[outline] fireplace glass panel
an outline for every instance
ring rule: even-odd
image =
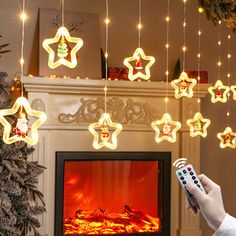
[[[160,222],[158,211],[158,161],[79,161],[81,162],[67,161],[64,167],[64,234],[97,234],[120,233],[153,232],[158,232],[160,229]]]
[[[55,211],[55,236],[71,235],[75,236],[82,235],[158,235],[166,236],[169,235],[170,225],[170,153],[93,153],[83,153],[57,152],[56,192],[55,199],[56,204]]]

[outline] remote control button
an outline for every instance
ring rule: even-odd
[[[198,181],[196,180],[193,182],[196,184],[198,184]]]
[[[192,172],[190,172],[190,175],[194,175],[194,173]]]
[[[195,180],[196,178],[196,176],[192,176],[192,179]]]
[[[192,170],[189,166],[188,169],[189,172]]]
[[[188,183],[185,181],[181,182],[185,185]]]
[[[184,180],[185,179],[182,175],[180,178],[180,180]]]
[[[179,174],[177,175],[182,176],[182,173],[180,172],[177,173]]]
[[[202,187],[198,184],[197,183],[197,187],[201,188]]]
[[[188,172],[185,170],[183,170],[183,173],[186,174]]]

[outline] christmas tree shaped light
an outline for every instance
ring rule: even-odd
[[[63,26],[58,29],[58,30],[54,38],[46,39],[43,42],[43,48],[47,51],[49,55],[48,62],[48,66],[52,69],[54,69],[62,65],[64,65],[70,68],[75,68],[77,64],[77,59],[76,54],[80,49],[83,45],[83,40],[79,38],[73,37],[71,37],[69,32],[67,28]],[[67,42],[70,43],[74,43],[75,45],[70,52],[70,60],[67,59],[68,53]],[[58,59],[55,59],[55,54],[54,50],[49,46],[56,43],[59,43],[57,49],[57,55]]]
[[[30,145],[35,145],[38,141],[39,138],[38,133],[38,128],[45,122],[47,118],[45,113],[40,111],[34,110],[32,110],[28,101],[25,97],[19,97],[16,101],[11,109],[6,109],[0,110],[0,122],[4,127],[3,137],[3,141],[7,144],[10,144],[19,141],[23,141],[29,144]],[[16,125],[12,130],[12,126],[5,117],[6,116],[17,114],[18,110],[19,114]],[[23,112],[23,108],[24,110],[28,116],[32,116],[38,118],[32,125],[30,129],[28,127],[27,120],[25,115]],[[13,137],[10,133],[14,133]]]
[[[228,98],[228,96],[227,96],[230,90],[229,86],[224,86],[222,82],[220,81],[222,80],[217,80],[217,81],[214,86],[209,87],[208,90],[211,95],[211,102],[214,103],[220,102],[225,103],[227,102]]]
[[[236,148],[236,133],[232,131],[232,128],[228,127],[224,130],[224,132],[219,133],[218,132],[217,137],[220,141],[220,146],[221,148],[225,148],[228,147],[233,149]]]
[[[112,122],[112,121],[109,114],[107,113],[103,113],[100,119],[97,123],[93,123],[89,125],[89,130],[92,134],[94,137],[93,145],[95,149],[101,149],[102,147],[106,147],[113,150],[117,148],[117,137],[121,131],[122,129],[122,125],[118,123]]]
[[[176,133],[181,127],[181,123],[177,121],[173,121],[170,115],[171,114],[165,113],[161,119],[161,120],[152,121],[151,126],[154,130],[156,132],[155,139],[157,143],[159,143],[165,140],[170,142],[172,143],[176,142]]]
[[[207,135],[207,129],[211,123],[212,122],[208,119],[203,118],[202,114],[199,112],[197,112],[194,116],[194,118],[192,119],[187,120],[187,125],[189,126],[190,130],[190,135],[191,137],[195,137],[201,135],[199,136],[206,137]]]

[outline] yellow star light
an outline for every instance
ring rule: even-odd
[[[227,102],[227,95],[230,90],[231,89],[227,86],[224,86],[222,82],[220,81],[222,80],[217,80],[217,81],[214,86],[208,88],[208,90],[211,95],[211,102],[214,103],[220,102],[225,103]]]
[[[116,123],[112,122],[112,121],[109,114],[107,113],[103,113],[100,119],[97,123],[93,123],[89,125],[89,130],[92,134],[94,137],[93,145],[95,149],[101,149],[102,147],[106,147],[112,149],[116,149],[117,147],[117,137],[121,131],[122,130],[122,126],[120,123]],[[99,139],[101,139],[101,141],[99,144]],[[111,135],[111,131],[113,130],[113,132]]]
[[[189,78],[186,72],[183,71],[178,79],[173,80],[171,83],[172,87],[175,89],[175,97],[177,98],[186,97],[190,98],[193,97],[193,89],[196,84],[197,84],[197,80],[193,78]]]
[[[64,65],[70,68],[75,68],[77,64],[77,61],[76,54],[83,45],[83,40],[79,38],[73,37],[71,37],[67,28],[65,27],[60,27],[57,32],[54,38],[46,39],[43,42],[43,47],[48,53],[49,54],[48,65],[51,69],[54,69],[62,65]],[[67,42],[71,43],[75,43],[75,45],[72,49],[70,53],[70,60],[67,59],[68,53]],[[57,55],[58,59],[56,61],[55,58],[55,54],[54,50],[49,46],[52,44],[56,44],[54,43],[59,43],[57,49]]]
[[[234,86],[231,86],[231,90],[233,93],[233,99],[236,100],[236,85],[232,85]]]
[[[18,141],[23,141],[29,144],[29,145],[33,145],[37,144],[39,138],[38,133],[38,128],[46,121],[47,117],[45,113],[40,111],[34,110],[32,110],[28,101],[25,97],[19,97],[16,101],[11,109],[6,109],[0,110],[0,123],[4,126],[3,141],[7,144],[11,144]],[[5,116],[13,115],[17,113],[19,109],[22,111],[23,107],[26,113],[30,116],[37,117],[38,119],[34,122],[28,131],[27,121],[24,114],[20,112],[20,116],[18,119],[17,125],[13,130],[11,125],[5,118]],[[11,132],[15,132],[15,135],[10,137],[11,133]],[[28,136],[28,132],[29,130],[30,135],[31,136]]]
[[[157,143],[159,143],[165,140],[166,140],[172,143],[176,142],[176,133],[181,127],[181,123],[177,121],[173,121],[170,114],[166,113],[165,113],[161,119],[161,120],[152,121],[151,126],[154,130],[156,133],[155,139]]]
[[[149,80],[151,77],[150,71],[150,67],[155,63],[155,58],[152,56],[146,56],[142,48],[137,48],[134,53],[132,57],[129,57],[124,59],[124,64],[129,70],[128,76],[129,80],[133,81],[138,78],[141,78],[145,80]],[[142,68],[143,70],[141,59],[145,61],[150,61],[146,64],[145,69],[145,73],[142,73]],[[134,69],[134,66],[130,63],[132,62],[136,62],[136,65]],[[137,70],[137,74],[136,72]]]
[[[186,122],[190,129],[190,135],[191,137],[195,137],[199,135],[203,137],[206,137],[207,135],[207,129],[211,123],[212,122],[208,119],[203,118],[202,114],[199,112],[197,112],[194,116],[194,118],[192,119],[187,120],[187,122]],[[204,126],[203,124],[204,122]]]
[[[236,133],[232,131],[233,130],[229,127],[227,127],[224,132],[220,133],[217,134],[217,136],[220,141],[220,147],[223,148],[229,147],[233,149],[236,148]]]

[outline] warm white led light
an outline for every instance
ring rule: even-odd
[[[101,149],[102,147],[106,147],[110,149],[116,149],[117,147],[117,137],[121,131],[122,129],[122,125],[119,123],[112,122],[112,121],[109,114],[107,113],[103,113],[100,119],[97,123],[93,123],[89,125],[89,130],[94,137],[93,145],[95,149]]]
[[[32,110],[28,101],[25,97],[19,97],[16,101],[11,109],[8,109],[0,110],[0,122],[4,127],[3,137],[3,141],[7,144],[11,144],[18,141],[23,141],[29,144],[29,145],[33,145],[37,144],[39,138],[38,133],[38,128],[46,121],[47,117],[45,113],[40,111],[34,110]],[[17,122],[16,126],[13,130],[11,125],[4,116],[8,116],[16,114],[20,109],[20,115]],[[27,121],[25,116],[21,111],[22,107],[27,114],[28,116],[32,116],[38,118],[32,125],[30,129],[28,129]],[[14,133],[15,131],[15,135],[11,136],[11,133]],[[29,135],[30,132],[30,137]]]
[[[105,24],[109,24],[110,22],[109,18],[106,18],[105,20]]]
[[[211,95],[211,102],[214,103],[219,102],[226,103],[227,101],[227,94],[229,93],[230,89],[228,86],[224,86],[222,82],[219,79],[215,84],[215,85],[208,88],[208,90]]]
[[[138,29],[142,29],[143,25],[142,27],[142,24],[138,24]]]
[[[157,143],[159,143],[165,140],[170,142],[172,143],[176,142],[176,133],[181,127],[181,123],[177,121],[173,121],[170,114],[166,113],[165,113],[161,119],[161,120],[152,121],[151,126],[154,130],[156,132],[155,139]]]
[[[207,135],[207,129],[211,123],[212,122],[208,119],[203,118],[202,114],[199,112],[198,112],[193,116],[195,117],[186,121],[188,122],[186,122],[190,129],[190,136],[193,137],[199,136],[206,137]]]
[[[124,60],[124,64],[129,70],[128,76],[129,80],[133,81],[136,79],[140,78],[145,80],[149,80],[151,77],[150,68],[155,62],[155,58],[151,56],[146,56],[142,48],[137,48],[134,53],[132,57],[125,58]],[[141,59],[148,62],[145,67],[145,73],[142,72],[141,69],[142,71]],[[135,62],[136,62],[136,66],[135,68],[136,70],[134,70],[134,66],[130,63]],[[136,71],[137,70],[137,73],[135,73]]]
[[[23,11],[20,15],[20,19],[23,21],[27,21],[26,20],[28,17],[26,13],[24,12]]]
[[[48,62],[48,66],[52,69],[54,69],[62,65],[66,66],[70,68],[75,68],[77,64],[77,59],[76,54],[80,49],[83,45],[83,40],[79,38],[73,37],[71,37],[67,28],[65,27],[60,27],[57,32],[54,38],[46,39],[43,41],[43,45],[44,49],[48,52],[49,56]],[[75,44],[70,53],[70,60],[67,59],[68,53],[67,43],[65,42],[73,43]],[[56,43],[60,43],[58,44],[57,53],[58,58],[59,59],[55,60],[55,54],[54,50],[50,47],[51,44],[55,44]]]
[[[197,84],[197,80],[192,78],[189,78],[186,72],[182,72],[179,78],[172,81],[171,84],[172,86],[175,90],[175,97],[177,98],[186,97],[190,98],[193,97],[193,89],[196,84]]]

